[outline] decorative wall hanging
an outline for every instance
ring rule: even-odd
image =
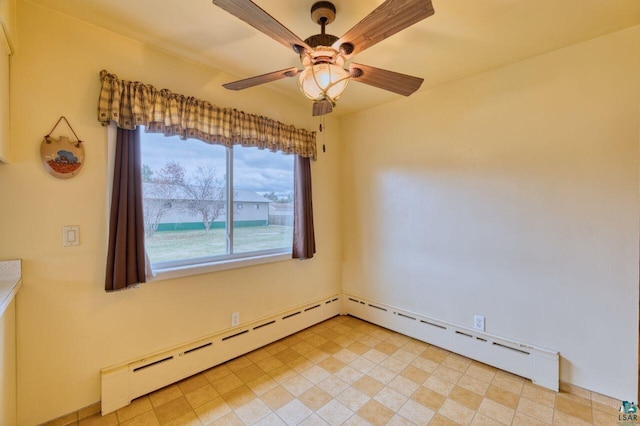
[[[64,179],[70,178],[78,174],[84,162],[84,147],[66,118],[62,115],[48,134],[44,136],[41,145],[41,157],[44,168],[52,175],[57,178]],[[50,136],[63,119],[73,134],[76,140],[71,140],[66,136],[61,136],[57,138]]]

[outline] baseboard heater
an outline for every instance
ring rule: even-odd
[[[103,415],[107,414],[127,405],[136,398],[242,355],[335,316],[341,314],[341,296],[334,296],[279,313],[247,324],[214,334],[130,361],[102,369],[101,374],[101,410]]]
[[[371,300],[344,293],[343,309],[348,314],[461,355],[529,379],[536,384],[555,391],[559,391],[559,353],[508,339],[499,337],[428,317]]]

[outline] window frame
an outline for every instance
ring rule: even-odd
[[[209,273],[270,263],[288,261],[292,260],[292,240],[291,247],[209,256],[182,260],[170,261],[152,264],[147,254],[147,282],[159,281]],[[107,128],[108,151],[107,156],[108,163],[107,173],[108,186],[107,197],[107,205],[110,210],[111,196],[113,189],[113,167],[115,160],[115,150],[117,131],[117,126],[112,122]],[[233,197],[233,147],[226,147],[227,182],[226,187],[228,201],[225,214],[227,223],[233,223],[235,209],[229,207],[235,204]],[[227,239],[227,251],[233,251],[233,232],[234,226],[230,226],[226,235]],[[141,135],[147,133],[145,129],[141,129]],[[107,213],[107,230],[109,225],[109,217]]]
[[[198,264],[168,266],[153,270],[153,274],[148,276],[148,282],[165,280],[202,274],[253,266],[276,262],[288,261],[292,260],[292,255],[291,250],[287,253],[275,253],[258,255],[246,256],[236,259],[229,258],[224,260],[198,263]]]

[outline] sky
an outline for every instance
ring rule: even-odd
[[[285,155],[279,152],[273,153],[267,150],[234,146],[233,150],[234,166],[234,188],[251,190],[262,194],[273,192],[277,195],[282,196],[293,193],[293,155]],[[181,140],[176,136],[166,138],[163,134],[147,133],[143,131],[141,135],[142,147],[142,164],[150,167],[154,172],[160,170],[168,161],[176,161],[180,163],[187,169],[195,170],[200,166],[214,168],[219,175],[223,176],[226,172],[226,148],[219,145],[210,145],[204,142],[192,139]]]

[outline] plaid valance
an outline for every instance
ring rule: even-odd
[[[235,109],[220,108],[206,101],[173,93],[166,89],[159,90],[148,84],[121,80],[115,75],[103,70],[100,74],[102,85],[98,105],[98,120],[105,125],[114,120],[120,128],[132,130],[138,125],[144,125],[149,132],[163,133],[168,136],[178,135],[182,139],[192,138],[201,140],[207,143],[229,146],[237,144],[286,153],[316,159],[316,132],[296,128],[262,116],[242,112]]]

